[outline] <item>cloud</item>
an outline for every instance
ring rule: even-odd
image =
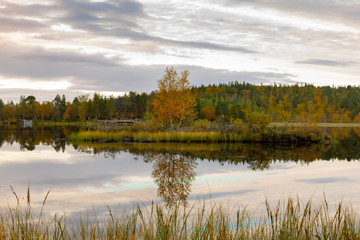
[[[263,72],[250,72],[244,71],[238,72],[234,71],[218,70],[209,69],[193,66],[189,68],[191,73],[190,78],[193,79],[191,83],[198,86],[202,84],[206,85],[208,84],[227,83],[236,81],[241,82],[248,82],[252,84],[272,84],[276,83],[281,84],[295,84],[297,76],[291,74],[285,73]],[[186,66],[182,66],[181,68],[186,69]],[[203,81],[203,79],[207,79],[207,82]]]
[[[45,25],[36,21],[32,20],[20,19],[12,19],[8,18],[0,17],[0,32],[5,32],[24,31],[34,31],[34,29],[40,29],[45,27]]]
[[[35,51],[27,54],[22,57],[20,57],[26,61],[37,61],[47,63],[55,63],[60,64],[62,63],[79,64],[109,67],[113,67],[117,66],[115,62],[110,59],[106,58],[102,55],[98,54],[83,54],[70,52],[50,51],[46,51],[42,49],[39,49]]]
[[[203,0],[178,2],[174,0],[159,3],[155,0],[122,0],[90,1],[80,0],[26,1],[26,5],[4,0],[0,5],[0,76],[4,79],[18,79],[36,82],[70,81],[71,86],[67,89],[70,94],[84,90],[88,91],[149,92],[157,88],[157,80],[161,78],[166,65],[173,65],[177,68],[191,70],[190,80],[194,85],[224,83],[232,81],[247,82],[255,84],[270,84],[274,83],[289,84],[296,83],[300,78],[302,82],[325,82],[331,84],[337,81],[339,77],[356,82],[359,71],[356,65],[360,60],[357,53],[359,49],[357,41],[360,6],[354,4],[349,5],[327,1],[273,0],[269,1],[261,0],[236,1],[222,0],[211,3]],[[327,66],[334,66],[339,68],[314,68],[310,65]],[[344,62],[339,56],[348,56]]]
[[[2,79],[25,80],[29,82],[47,82],[50,84],[54,81],[65,81],[69,83],[69,87],[64,91],[68,91],[68,95],[72,96],[81,94],[83,90],[94,91],[106,91],[127,92],[131,91],[144,92],[149,92],[157,88],[157,82],[163,75],[166,65],[129,65],[125,63],[125,60],[118,57],[106,57],[102,54],[98,53],[94,54],[88,54],[67,50],[53,49],[49,49],[38,47],[27,47],[3,41],[0,45],[0,75]],[[290,84],[295,81],[296,76],[290,74],[266,72],[241,72],[222,70],[216,70],[207,68],[188,65],[177,65],[176,68],[180,71],[187,69],[191,71],[190,80],[192,84],[197,85],[223,82],[227,83],[231,81],[243,81],[250,82],[254,84],[264,84],[277,82]],[[19,94],[15,95],[12,100],[17,101],[20,93],[25,95],[29,93],[37,97],[48,96],[50,94],[44,94],[40,88],[38,92],[21,89],[15,89]],[[10,94],[5,94],[1,97],[6,101],[11,99]],[[10,91],[7,89],[0,92]]]
[[[305,64],[318,65],[329,66],[333,66],[346,67],[351,65],[356,64],[356,62],[350,61],[344,61],[346,62],[330,60],[320,59],[307,59],[309,60],[302,61],[298,61],[295,63],[300,64]]]

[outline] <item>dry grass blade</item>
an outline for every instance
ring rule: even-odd
[[[203,202],[197,201],[190,207],[185,207],[179,203],[171,208],[161,204],[141,205],[137,204],[132,212],[120,215],[113,212],[110,206],[106,204],[109,213],[107,218],[97,217],[96,210],[86,212],[86,219],[80,217],[78,221],[68,222],[64,214],[59,219],[57,215],[44,217],[43,210],[50,192],[48,191],[43,201],[39,217],[35,219],[36,210],[31,211],[30,200],[27,203],[27,208],[20,208],[19,197],[11,185],[10,189],[18,203],[16,208],[9,207],[7,212],[0,212],[0,239],[231,239],[337,239],[359,239],[360,225],[358,214],[352,207],[345,206],[341,200],[335,207],[329,205],[325,197],[321,204],[315,205],[310,201],[304,204],[301,203],[299,198],[289,198],[272,205],[266,197],[264,210],[259,216],[255,217],[249,211],[247,207],[231,207],[228,202],[226,205],[212,201],[207,205]],[[28,193],[30,199],[30,187]]]
[[[30,184],[28,184],[27,193],[27,203],[29,207],[31,203],[30,188]]]
[[[15,191],[13,187],[10,185],[10,191],[12,192],[15,197],[17,201],[17,205],[20,205],[20,201],[18,196]]]

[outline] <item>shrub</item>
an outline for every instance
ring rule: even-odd
[[[211,131],[209,130],[213,129],[214,125],[212,122],[206,119],[199,119],[201,120],[197,120],[193,123],[192,128],[193,131]]]

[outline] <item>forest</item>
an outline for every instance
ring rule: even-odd
[[[196,98],[195,113],[195,118],[213,121],[221,119],[227,122],[240,119],[246,122],[252,113],[260,113],[268,115],[273,122],[360,122],[360,88],[355,86],[339,87],[304,85],[254,85],[247,83],[232,82],[225,84],[191,87],[192,92]],[[83,121],[105,119],[130,119],[149,120],[154,118],[153,101],[156,91],[149,93],[142,93],[130,92],[123,96],[109,97],[96,93],[92,96],[84,95],[76,97],[71,101],[67,101],[65,96],[57,95],[52,101],[38,102],[34,96],[21,96],[18,103],[10,102],[4,103],[0,98],[0,121],[16,121],[22,119],[31,119],[41,121]]]

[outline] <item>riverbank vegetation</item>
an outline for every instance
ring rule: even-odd
[[[240,131],[199,131],[195,132],[187,130],[185,131],[158,131],[154,132],[146,131],[83,131],[69,135],[71,140],[77,142],[89,141],[94,142],[187,142],[220,143],[243,142],[267,142],[290,143],[310,143],[319,142],[330,143],[330,138],[316,128],[310,127],[296,128],[298,127],[270,127],[263,129],[254,131],[245,129]]]
[[[274,204],[266,200],[264,206],[256,212],[248,210],[244,205],[232,206],[211,201],[209,205],[199,200],[191,206],[184,207],[178,204],[168,208],[161,204],[137,205],[133,211],[117,214],[108,206],[108,217],[98,217],[95,210],[84,214],[78,219],[69,219],[69,214],[46,214],[46,202],[49,195],[48,191],[38,215],[31,207],[31,198],[28,191],[26,207],[20,206],[20,197],[12,190],[17,200],[17,206],[2,209],[0,216],[0,239],[7,239],[263,239],[358,239],[360,226],[358,213],[350,206],[346,206],[341,202],[334,206],[330,205],[325,198],[318,206],[310,201],[303,203],[297,198],[291,198]]]

